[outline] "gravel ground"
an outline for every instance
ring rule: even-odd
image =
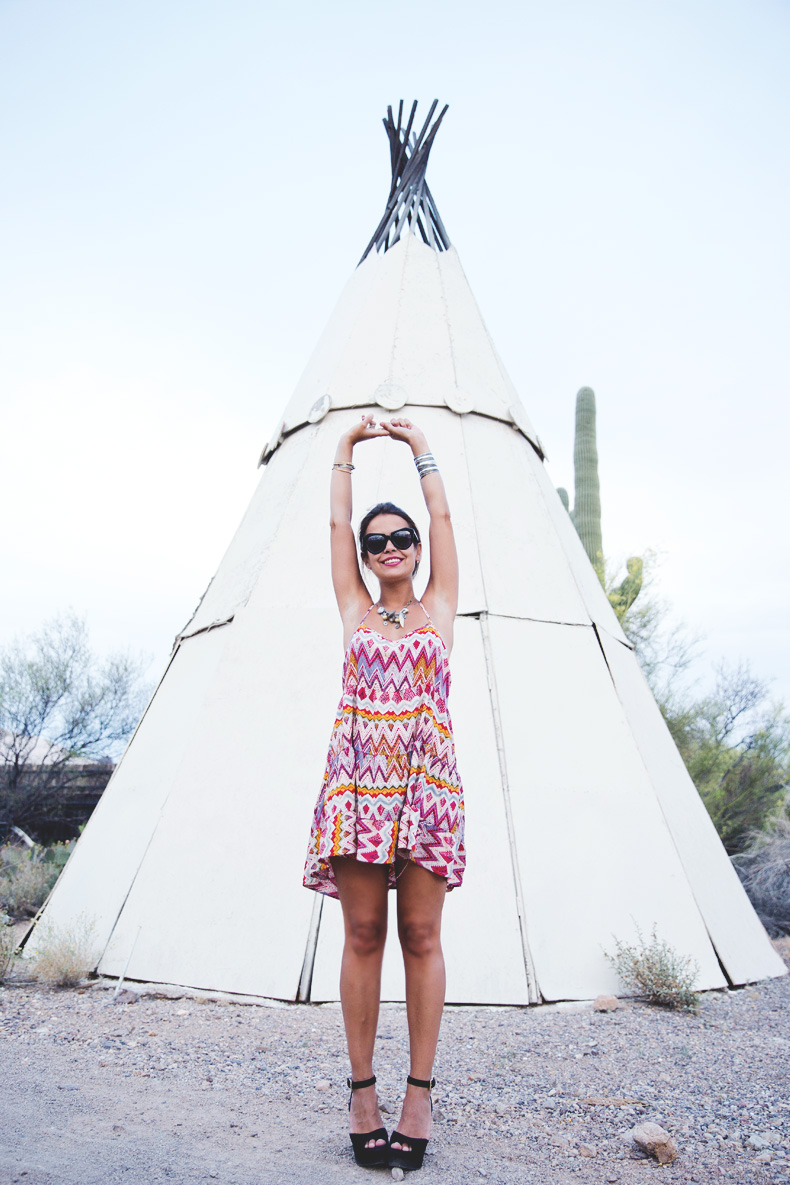
[[[190,995],[143,994],[135,1003],[113,1004],[113,984],[100,981],[75,990],[50,991],[22,982],[0,989],[0,1184],[55,1185],[152,1185],[156,1182],[221,1182],[225,1185],[390,1180],[389,1170],[363,1170],[354,1164],[346,1134],[347,1072],[341,1013],[337,1006],[260,1006]],[[735,991],[706,993],[698,1015],[668,1012],[630,1001],[608,1015],[584,1006],[521,1009],[447,1008],[437,1057],[436,1121],[424,1168],[415,1183],[525,1182],[540,1185],[665,1182],[790,1183],[790,976]],[[408,1062],[404,1007],[383,1007],[376,1065],[387,1125],[392,1127]],[[622,1133],[643,1119],[659,1123],[673,1135],[681,1154],[669,1167],[641,1157]]]

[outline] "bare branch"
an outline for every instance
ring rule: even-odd
[[[60,805],[86,778],[86,769],[96,762],[109,763],[134,729],[146,699],[141,685],[142,661],[127,654],[116,653],[102,660],[91,651],[85,622],[71,612],[57,617],[27,638],[19,638],[0,650],[0,819],[29,827],[33,818]]]

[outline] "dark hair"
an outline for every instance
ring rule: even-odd
[[[381,514],[387,514],[399,516],[413,529],[418,545],[421,541],[419,531],[414,521],[409,514],[391,502],[382,502],[377,504],[368,511],[362,519],[359,530],[359,539],[360,553],[363,558],[367,555],[365,543],[365,536],[372,519]]]

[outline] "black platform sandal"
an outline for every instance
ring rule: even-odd
[[[349,1133],[357,1165],[365,1167],[379,1167],[387,1165],[389,1156],[388,1138],[386,1130],[382,1127],[368,1133]],[[365,1080],[355,1081],[347,1078],[347,1084],[351,1091],[348,1107],[350,1112],[354,1090],[368,1087],[376,1084],[376,1076]],[[366,1147],[369,1141],[383,1139],[383,1145]]]
[[[427,1138],[416,1138],[393,1131],[390,1141],[388,1166],[392,1168],[399,1167],[404,1170],[417,1170],[422,1167],[424,1155],[429,1141]],[[421,1080],[408,1075],[406,1083],[429,1090],[430,1105],[433,1113],[433,1103],[430,1092],[436,1083],[435,1077],[430,1080]],[[411,1146],[409,1150],[392,1148],[392,1142],[407,1143]]]

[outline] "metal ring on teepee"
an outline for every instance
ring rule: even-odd
[[[463,415],[473,410],[474,406],[474,399],[470,393],[453,385],[448,390],[445,395],[445,402],[449,409],[455,413]]]
[[[285,429],[285,425],[284,421],[280,421],[273,433],[269,441],[262,451],[258,461],[258,467],[267,462],[269,458],[277,449],[283,438]]]
[[[508,412],[512,421],[521,432],[530,439],[534,436],[534,430],[529,421],[525,410],[520,402],[509,405]]]
[[[406,404],[408,400],[408,393],[403,387],[395,383],[389,382],[385,382],[376,389],[373,396],[373,401],[378,405],[390,411],[398,410]]]
[[[307,421],[310,423],[316,423],[324,418],[331,406],[331,396],[327,393],[315,401],[307,415]]]

